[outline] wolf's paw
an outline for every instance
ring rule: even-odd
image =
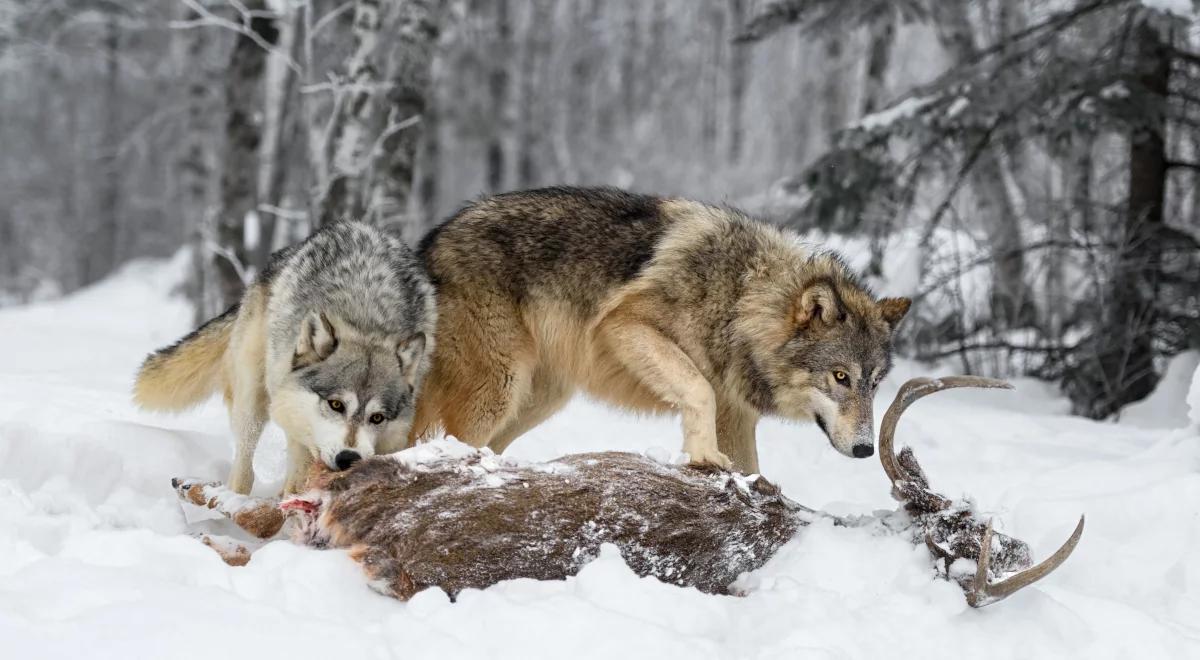
[[[716,467],[725,470],[731,470],[733,466],[732,461],[724,454],[715,448],[707,449],[699,449],[685,446],[685,452],[689,455],[689,465],[704,465]]]

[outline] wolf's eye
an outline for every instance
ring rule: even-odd
[[[380,413],[374,413],[369,418],[370,423],[377,425],[383,423],[385,417]]]
[[[849,379],[847,374],[843,371],[839,370],[835,370],[833,373],[836,382],[842,385],[847,386],[849,385]]]
[[[329,399],[327,402],[330,408],[336,412],[340,413],[344,411],[345,409],[344,403],[340,400],[336,399]]]

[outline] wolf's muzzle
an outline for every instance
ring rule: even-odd
[[[854,445],[852,449],[852,453],[855,458],[866,458],[872,456],[874,452],[874,448],[873,445],[867,444]]]
[[[347,469],[362,459],[361,455],[357,452],[350,450],[341,450],[335,457],[335,463],[338,470],[343,470]]]

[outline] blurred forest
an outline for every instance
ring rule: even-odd
[[[951,359],[964,372],[1033,375],[1061,383],[1079,413],[1103,419],[1151,392],[1171,355],[1200,347],[1200,29],[1189,0],[0,0],[0,306],[55,297],[95,282],[135,256],[163,256],[190,245],[195,275],[188,289],[201,320],[225,308],[273,250],[305,236],[314,226],[348,217],[398,225],[411,241],[466,201],[481,194],[553,184],[607,185],[731,204],[844,250],[878,290],[913,296],[917,303],[899,341],[902,354],[923,359]]]

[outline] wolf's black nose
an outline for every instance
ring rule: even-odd
[[[868,445],[865,444],[861,445],[855,445],[852,449],[853,456],[857,458],[864,458],[872,456],[874,452],[873,445]],[[339,456],[339,466],[340,464],[340,454]]]
[[[352,466],[362,458],[360,454],[351,450],[342,450],[335,456],[335,464],[339,470],[344,470]]]

